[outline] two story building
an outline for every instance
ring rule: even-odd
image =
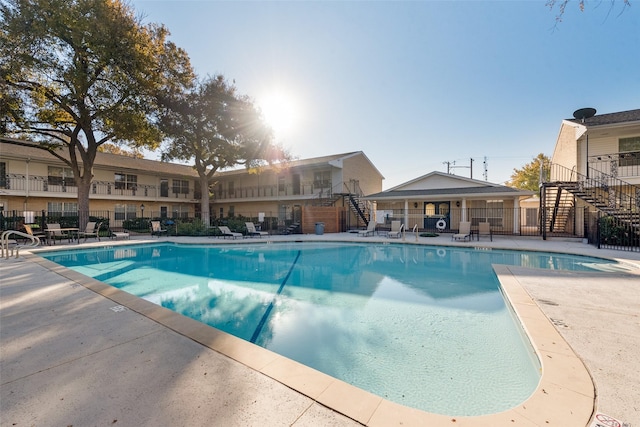
[[[137,218],[142,216],[166,218],[193,217],[199,209],[199,194],[197,175],[193,167],[99,152],[96,157],[93,170],[94,176],[90,197],[90,215],[108,218],[112,227],[120,227],[123,221]],[[28,223],[36,222],[34,218],[44,212],[47,216],[77,216],[77,190],[72,172],[66,164],[46,151],[29,146],[0,142],[0,209],[5,213],[16,212]],[[68,153],[61,151],[61,156],[66,157]]]
[[[383,177],[363,152],[358,151],[290,162],[251,170],[245,168],[216,173],[210,212],[217,219],[241,216],[258,220],[268,218],[282,228],[297,221],[300,231],[302,224],[301,212],[303,207],[324,205],[334,212],[336,207],[343,208],[339,232],[346,227],[345,222],[357,225],[367,220],[370,208],[359,198],[365,194],[381,191]],[[90,195],[90,215],[109,218],[111,227],[121,227],[124,221],[141,217],[152,218],[187,218],[200,217],[200,190],[197,172],[190,166],[98,152],[94,165],[94,178]],[[77,191],[72,172],[65,163],[43,150],[30,146],[0,142],[0,211],[23,217],[27,223],[33,223],[42,212],[47,216],[77,216]],[[307,220],[322,219],[309,215]]]
[[[591,234],[602,227],[609,228],[605,237],[611,244],[638,245],[640,233],[640,109],[596,115],[595,109],[588,108],[575,111],[574,118],[562,121],[551,162],[550,176],[546,177],[541,194],[541,200],[545,233],[558,234],[568,234],[595,239]],[[608,217],[603,221],[598,218]]]

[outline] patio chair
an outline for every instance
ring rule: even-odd
[[[59,223],[48,223],[45,231],[47,235],[47,239],[50,244],[51,240],[55,244],[57,238],[61,239],[64,238],[68,238],[70,243],[71,239],[71,234],[65,231],[61,230],[61,227]]]
[[[167,235],[168,231],[167,229],[162,229],[160,221],[151,221],[151,236],[153,237],[154,235],[158,236],[158,238],[163,234]]]
[[[40,231],[38,231],[34,232],[31,226],[27,224],[23,224],[20,231],[22,231],[25,233],[35,237],[45,237],[45,233]],[[26,237],[23,239],[25,244],[27,239],[27,238]]]
[[[125,229],[121,231],[114,231],[113,229],[109,228],[108,233],[109,231],[109,238],[117,240],[121,238],[124,240],[129,240],[130,236],[129,231]]]
[[[467,221],[460,221],[459,226],[458,233],[452,235],[452,240],[459,240],[461,239],[465,241],[471,239],[471,222]]]
[[[401,224],[401,221],[392,221],[391,224],[391,229],[388,233],[388,237],[391,238],[398,238],[402,235],[404,228],[404,224]]]
[[[265,236],[269,236],[269,233],[265,231],[260,231],[258,230],[253,222],[245,222],[246,228],[247,228],[247,232],[249,236],[259,236],[257,237]]]
[[[100,241],[99,230],[102,223],[100,222],[88,222],[86,227],[84,231],[79,231],[78,234],[78,242],[80,238],[80,237],[84,237],[84,241],[86,242],[88,237],[93,237],[97,238],[98,241]]]
[[[366,230],[359,230],[358,232],[358,236],[367,237],[369,234],[373,236],[375,232],[376,225],[375,221],[371,220],[369,222]]]
[[[223,238],[230,237],[234,239],[238,237],[243,238],[243,234],[241,233],[233,232],[227,227],[229,226],[217,226],[220,231]]]
[[[477,239],[479,240],[481,235],[489,236],[491,241],[492,241],[492,232],[491,227],[489,222],[481,222],[477,225],[479,226],[478,230]]]

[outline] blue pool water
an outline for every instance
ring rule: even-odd
[[[540,378],[540,365],[518,323],[504,302],[492,263],[561,270],[600,270],[612,265],[609,261],[585,257],[544,253],[386,244],[311,243],[219,245],[217,246],[167,244],[123,246],[45,253],[44,257],[101,281],[249,341],[388,399],[415,408],[448,415],[478,415],[503,411],[524,401],[534,390]]]

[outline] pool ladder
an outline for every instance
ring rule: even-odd
[[[16,254],[14,258],[19,258],[19,249],[25,247],[36,247],[40,245],[40,241],[39,237],[26,233],[14,230],[8,230],[3,232],[0,238],[0,258],[8,259],[9,256],[13,256],[14,249]],[[18,244],[15,239],[9,237],[17,237],[15,236],[23,237],[30,240],[30,243]]]

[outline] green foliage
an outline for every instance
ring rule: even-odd
[[[599,219],[601,243],[606,244],[613,245],[628,246],[633,244],[633,237],[629,232],[631,231],[625,225],[620,223],[614,216],[605,216]]]
[[[543,176],[548,177],[550,166],[550,159],[542,153],[541,153],[529,163],[524,166],[520,169],[514,169],[510,181],[505,184],[508,186],[525,190],[538,191],[540,180],[540,166],[542,161],[543,167]]]

